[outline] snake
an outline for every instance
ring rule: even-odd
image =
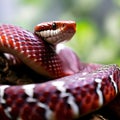
[[[60,44],[61,42],[70,40],[76,32],[76,23],[73,21],[53,21],[49,22],[44,22],[39,24],[35,26],[33,33],[20,27],[8,24],[4,24],[0,25],[0,52],[7,53],[12,55],[16,58],[19,58],[22,62],[38,73],[48,77],[52,80],[48,81],[44,81],[43,83],[37,83],[21,85],[6,85],[0,84],[0,120],[73,120],[85,115],[96,110],[112,101],[116,97],[120,91],[120,70],[119,66],[115,64],[105,65],[89,65],[91,64],[86,65],[86,69],[81,70],[75,73],[71,73],[65,70],[65,65],[61,59],[61,57],[56,51],[56,46]],[[69,54],[67,59],[71,59],[69,56]],[[73,63],[69,63],[74,65],[74,60]]]

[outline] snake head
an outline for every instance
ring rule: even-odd
[[[39,36],[40,37],[41,37],[46,41],[51,44],[55,45],[61,42],[70,40],[73,36],[76,31],[76,23],[73,21],[53,21],[51,22],[46,22],[38,24],[34,29],[35,34]]]

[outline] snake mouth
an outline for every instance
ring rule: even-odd
[[[53,21],[55,22],[44,23],[38,24],[35,28],[35,34],[39,36],[40,37],[45,38],[43,39],[51,44],[55,45],[61,42],[66,41],[71,39],[76,31],[76,23],[73,21]]]

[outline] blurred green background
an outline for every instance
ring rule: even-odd
[[[67,45],[73,48],[78,55],[79,55],[81,60],[87,62],[103,63],[106,64],[115,63],[120,65],[120,11],[120,0],[1,0],[0,5],[0,24],[4,23],[17,25],[29,30],[32,31],[35,25],[44,21],[63,20],[73,20],[77,22],[77,30],[76,34],[71,41],[68,42]]]

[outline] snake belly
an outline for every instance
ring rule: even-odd
[[[79,73],[72,75],[60,78],[43,83],[38,84],[20,85],[13,86],[7,85],[0,85],[0,119],[5,120],[72,120],[93,111],[110,102],[119,93],[120,89],[120,68],[116,65],[105,65],[100,67],[87,74]],[[40,72],[43,68],[43,74],[49,76],[55,75],[55,77],[59,77],[64,76],[59,58],[50,46],[40,38],[33,34],[27,31],[20,28],[21,27],[17,27],[10,25],[2,25],[0,28],[0,47],[1,51],[3,51],[11,53],[18,57],[26,64],[32,64],[29,66],[36,66],[35,71],[40,65]],[[55,64],[54,68],[47,64],[50,62]],[[49,73],[45,72],[49,67]],[[47,59],[49,61],[48,63],[46,63]]]

